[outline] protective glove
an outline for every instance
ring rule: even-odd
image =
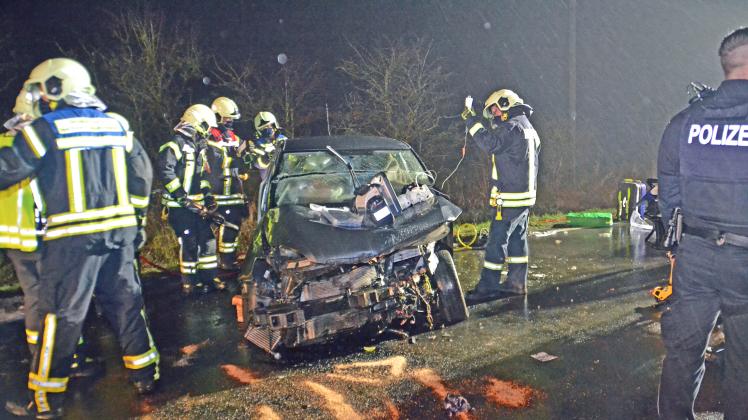
[[[473,109],[473,100],[472,96],[467,96],[465,99],[465,106],[463,111],[461,114],[461,118],[466,121],[469,117],[474,116],[476,115],[474,110]]]
[[[216,210],[218,206],[213,195],[211,194],[205,194],[204,199],[205,207],[208,212],[212,212]]]
[[[180,205],[180,206],[189,211],[203,217],[208,213],[205,207],[197,203],[190,199],[186,195],[177,199],[177,201]]]

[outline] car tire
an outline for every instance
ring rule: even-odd
[[[435,252],[438,259],[438,265],[433,275],[433,281],[439,294],[439,312],[440,316],[446,324],[454,324],[465,320],[469,317],[469,313],[461,286],[459,282],[457,273],[452,256],[447,250],[440,250]]]

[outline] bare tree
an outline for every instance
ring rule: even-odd
[[[224,62],[217,62],[215,73],[217,85],[225,88],[231,91],[241,109],[254,109],[254,113],[263,110],[268,110],[274,113],[291,138],[300,131],[308,131],[308,125],[322,115],[322,109],[313,101],[321,86],[321,79],[319,69],[317,64],[308,65],[300,62],[286,62],[278,71],[277,67],[259,69],[251,63],[250,59],[237,66]]]
[[[383,40],[376,43],[376,47],[369,49],[349,43],[353,52],[352,57],[343,60],[338,67],[352,82],[352,90],[348,95],[342,120],[336,125],[344,131],[373,134],[397,138],[405,141],[414,146],[419,153],[423,152],[424,142],[440,128],[444,105],[448,102],[447,85],[449,75],[439,64],[439,60],[432,56],[432,43],[419,39],[412,42]]]
[[[92,48],[83,48],[95,70],[99,84],[103,85],[104,96],[113,109],[129,118],[134,129],[144,140],[149,150],[153,151],[168,133],[183,109],[189,105],[190,92],[186,85],[200,75],[200,53],[194,34],[190,32],[187,25],[169,25],[164,14],[159,12],[130,10],[119,15],[112,15],[111,42]]]

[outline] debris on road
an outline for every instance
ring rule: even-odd
[[[532,358],[539,361],[544,363],[547,362],[558,359],[558,356],[548,354],[548,353],[544,352],[540,352],[531,355]]]
[[[364,353],[372,353],[376,352],[377,348],[376,346],[364,346],[363,349]]]
[[[448,416],[451,417],[457,414],[462,413],[466,413],[474,410],[466,399],[460,395],[456,394],[452,394],[448,393],[444,399],[444,408],[447,412]]]

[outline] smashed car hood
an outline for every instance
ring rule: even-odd
[[[366,229],[347,229],[315,221],[314,212],[305,206],[291,205],[270,209],[261,221],[268,244],[272,247],[281,245],[296,250],[307,258],[319,264],[351,264],[368,260],[377,256],[391,253],[400,248],[438,240],[448,233],[447,223],[455,220],[462,213],[461,209],[443,197],[436,197],[436,202],[427,206],[415,206],[404,210],[402,214],[396,218],[392,225]]]

